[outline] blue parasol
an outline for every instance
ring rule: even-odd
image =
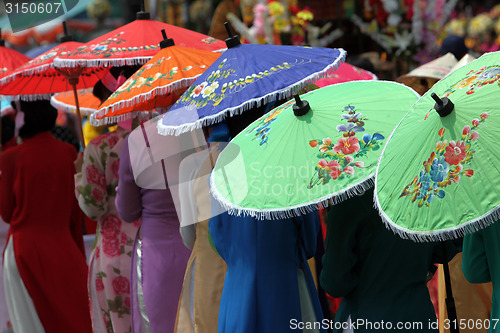
[[[242,113],[250,108],[288,97],[297,92],[305,86],[334,71],[345,60],[346,52],[342,49],[299,46],[240,44],[237,36],[233,36],[225,40],[228,48],[188,89],[177,101],[158,124],[159,133],[165,135],[177,135],[198,128],[220,122],[226,117]]]

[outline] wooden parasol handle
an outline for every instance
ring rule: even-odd
[[[85,150],[85,142],[83,134],[82,121],[82,120],[79,103],[78,94],[76,86],[78,78],[75,82],[75,80],[70,80],[70,82],[71,86],[72,84],[75,101],[76,108],[77,112],[76,112],[78,123],[80,137],[80,141],[82,148],[82,150]]]

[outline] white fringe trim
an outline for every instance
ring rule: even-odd
[[[115,124],[121,121],[124,121],[133,118],[137,117],[142,118],[149,118],[149,112],[143,111],[134,111],[136,112],[131,112],[124,114],[100,119],[96,119],[96,113],[92,113],[89,117],[90,124],[95,127],[98,127],[104,125]],[[153,112],[153,118],[161,114],[157,112]]]
[[[35,94],[31,95],[2,95],[2,97],[3,97],[10,101],[20,101],[20,100],[29,102],[41,100],[50,100],[52,96],[52,94]]]
[[[1,79],[0,80],[0,85],[4,85],[8,83],[21,76],[29,76],[43,72],[54,67],[52,63],[48,63],[50,64],[46,64],[32,68],[13,73]]]
[[[386,227],[402,238],[411,240],[415,242],[439,242],[449,240],[458,239],[487,227],[500,219],[500,204],[487,213],[479,217],[464,223],[458,226],[431,231],[417,231],[404,228],[400,226],[389,218],[386,213],[382,211],[375,187],[374,201],[374,205]]]
[[[177,126],[173,126],[163,125],[161,120],[157,125],[159,135],[178,135],[220,122],[227,117],[227,113],[230,116],[238,115],[255,106],[259,107],[263,104],[267,104],[276,100],[291,97],[293,93],[297,92],[307,85],[327,76],[330,72],[334,71],[345,61],[346,51],[340,48],[339,47],[340,54],[338,58],[332,63],[328,65],[323,69],[308,76],[300,81],[279,90],[267,94],[267,95],[246,101],[237,106],[225,109],[214,115],[205,117],[194,122]]]
[[[304,215],[316,210],[325,208],[331,205],[337,204],[352,197],[363,193],[373,187],[374,183],[374,173],[346,188],[315,200],[301,204],[284,208],[276,209],[260,209],[248,208],[237,205],[229,201],[218,192],[215,183],[215,174],[213,171],[210,176],[210,191],[213,196],[230,215],[241,216],[250,216],[259,220],[268,220],[287,219]]]
[[[113,67],[122,66],[143,65],[148,61],[154,56],[149,56],[147,57],[121,58],[115,58],[107,59],[103,58],[99,59],[68,59],[56,57],[53,62],[55,67],[62,68],[88,67]]]
[[[57,100],[55,95],[50,98],[50,102],[53,107],[59,110],[66,111],[64,112],[71,113],[76,113],[77,107],[74,105],[67,104]],[[80,112],[82,116],[88,116],[92,114],[97,111],[96,109],[84,107],[80,107]]]
[[[167,86],[157,87],[150,91],[150,92],[134,96],[133,98],[126,100],[121,100],[107,107],[99,109],[96,113],[97,117],[104,117],[111,112],[117,111],[125,108],[130,107],[136,104],[155,97],[159,95],[166,95],[181,88],[185,88],[191,85],[201,74],[199,74],[191,78],[185,78],[168,85]],[[137,110],[140,111],[149,111],[147,110]]]

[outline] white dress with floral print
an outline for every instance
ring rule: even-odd
[[[132,223],[126,223],[119,218],[115,205],[116,189],[118,181],[119,156],[123,142],[129,132],[121,128],[102,135],[90,141],[85,151],[82,171],[75,176],[76,195],[80,206],[86,215],[98,222],[95,246],[90,258],[88,286],[91,302],[91,314],[94,333],[131,333],[130,295],[131,257],[134,240],[139,226],[139,221]]]

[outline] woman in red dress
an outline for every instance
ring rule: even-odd
[[[10,235],[4,255],[4,281],[8,308],[14,331],[18,333],[60,333],[64,332],[79,333],[91,333],[91,327],[86,284],[87,268],[83,244],[81,215],[74,194],[74,180],[76,151],[74,147],[54,138],[49,131],[54,125],[57,113],[46,100],[37,102],[21,102],[21,108],[24,112],[24,126],[20,129],[19,136],[23,139],[23,143],[2,153],[0,160],[0,213],[4,221],[10,224]]]

